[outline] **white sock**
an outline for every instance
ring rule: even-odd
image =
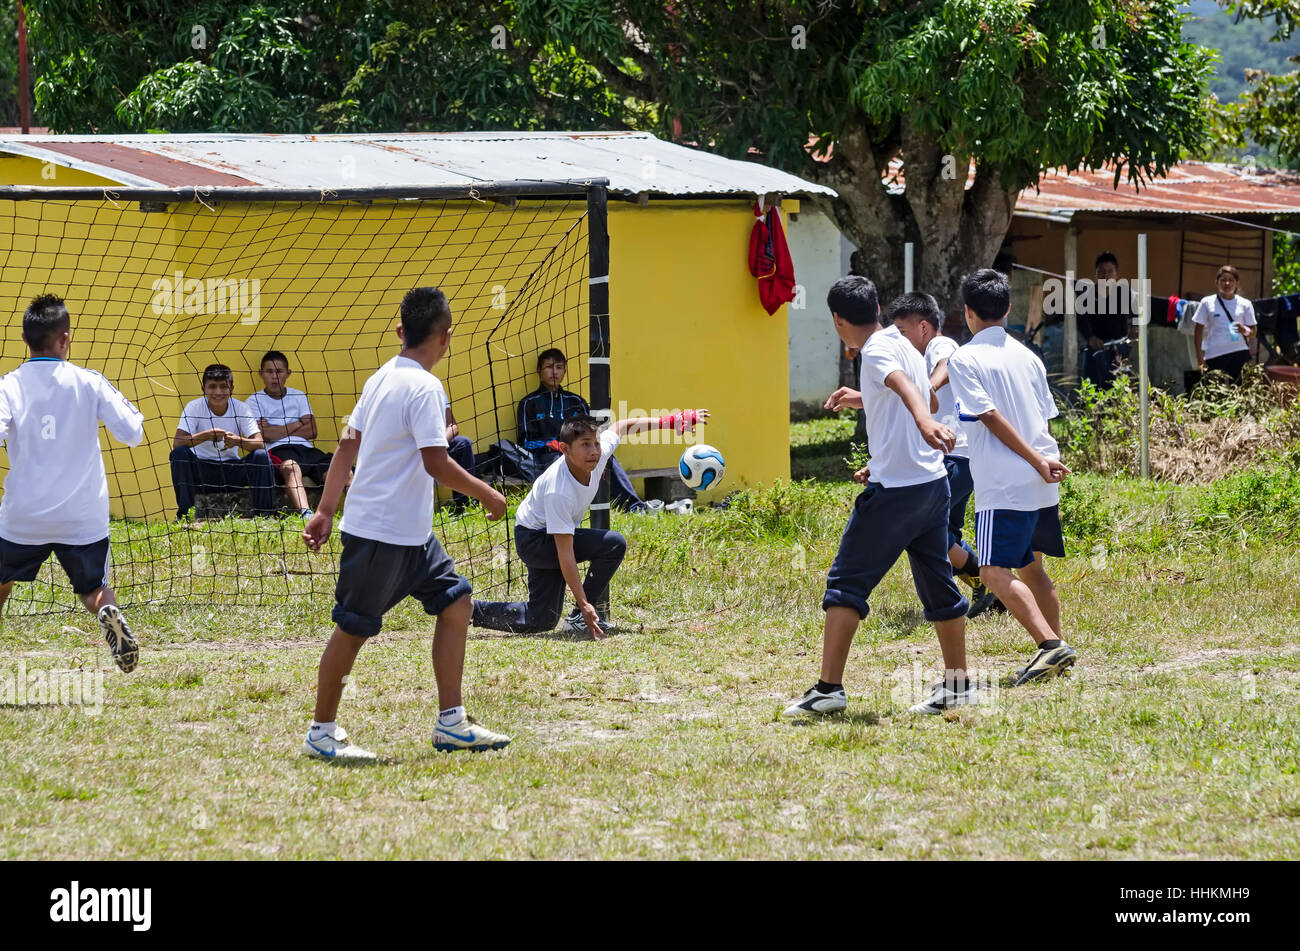
[[[312,721],[309,731],[309,738],[312,740],[319,740],[328,735],[333,735],[337,726],[337,722],[335,721],[324,723]]]
[[[438,716],[438,722],[440,726],[447,727],[453,726],[459,723],[465,718],[466,714],[464,706],[460,705],[441,711]]]

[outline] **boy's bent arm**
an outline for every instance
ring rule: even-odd
[[[1058,460],[1048,458],[1032,448],[1006,419],[995,409],[980,415],[979,419],[996,438],[1031,465],[1047,483],[1060,482],[1070,471]]]
[[[885,385],[899,396],[908,410],[927,444],[944,452],[950,452],[955,444],[955,436],[948,427],[933,419],[924,399],[914,383],[901,371],[896,370],[885,377]]]
[[[423,465],[427,473],[440,484],[477,500],[483,504],[488,513],[488,520],[496,520],[504,515],[506,507],[505,497],[486,483],[470,474],[449,456],[445,445],[420,448]]]

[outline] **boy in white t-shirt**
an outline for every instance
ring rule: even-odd
[[[68,363],[71,332],[70,315],[62,299],[48,293],[33,300],[24,313],[22,335],[32,355],[24,364],[0,378],[0,441],[7,444],[9,469],[0,506],[0,607],[8,600],[16,581],[31,582],[51,553],[59,560],[81,602],[98,619],[117,666],[126,673],[138,663],[138,644],[126,623],[108,579],[110,559],[108,483],[97,434],[101,421],[118,441],[133,447],[143,439],[143,415],[99,373]]]
[[[314,414],[304,391],[286,386],[291,373],[286,355],[278,350],[270,350],[260,359],[259,372],[265,388],[251,394],[245,402],[254,415],[276,474],[283,483],[292,505],[306,518],[312,515],[302,477],[310,478],[318,485],[323,484],[332,456],[314,447],[312,442],[317,436]]]
[[[1062,639],[1059,596],[1045,569],[1044,555],[1065,556],[1058,509],[1059,483],[1070,471],[1060,462],[1058,445],[1050,433],[1049,420],[1058,414],[1040,358],[1007,333],[1004,322],[1010,308],[1010,284],[1003,273],[985,268],[966,277],[961,285],[966,321],[974,337],[948,359],[949,377],[968,439],[976,504],[976,540],[983,581],[1030,634],[1038,648],[1026,666],[1016,671],[1014,685],[1054,676],[1076,663],[1077,653]]]
[[[924,292],[900,295],[889,306],[889,319],[924,357],[936,408],[932,405],[934,417],[955,433],[954,449],[943,457],[950,487],[949,532],[949,557],[955,576],[971,587],[969,618],[974,618],[991,608],[1001,607],[996,598],[980,581],[978,560],[973,549],[963,539],[966,509],[973,490],[966,439],[948,377],[948,360],[959,347],[955,340],[939,333],[942,314],[934,298]]]
[[[622,419],[600,432],[598,419],[585,415],[567,418],[561,425],[558,440],[563,452],[535,481],[516,512],[515,539],[517,553],[528,569],[529,602],[474,602],[473,624],[477,627],[516,633],[538,633],[553,630],[562,613],[566,587],[574,595],[576,611],[565,619],[565,627],[572,633],[588,632],[596,640],[607,631],[607,619],[600,619],[595,605],[605,601],[609,585],[626,552],[626,540],[618,532],[579,527],[597,493],[601,479],[623,435],[654,429],[671,429],[678,433],[693,432],[697,424],[707,423],[709,411],[702,409],[669,414],[658,418],[636,417]],[[578,566],[580,562],[590,562],[584,581]]]
[[[967,682],[964,632],[968,602],[955,584],[948,556],[949,485],[942,455],[953,448],[954,432],[931,416],[929,402],[930,384],[923,359],[896,327],[881,324],[876,286],[867,277],[851,276],[835,282],[827,298],[836,331],[845,346],[861,352],[860,390],[841,386],[829,398],[825,408],[835,411],[846,407],[863,408],[871,455],[869,464],[853,476],[866,487],[856,500],[828,577],[822,604],[825,615],[821,676],[817,683],[783,710],[788,717],[839,712],[848,704],[842,681],[853,637],[868,613],[870,594],[905,551],[908,555],[914,584],[927,620],[935,625],[946,669],[944,681],[932,686],[930,696],[911,708],[911,713],[937,714],[950,707],[977,702],[977,685]]]
[[[443,390],[430,370],[447,353],[452,333],[452,315],[446,296],[437,288],[421,287],[407,292],[400,306],[401,321],[396,331],[403,350],[367,379],[328,471],[318,510],[304,528],[303,537],[310,549],[318,552],[329,538],[342,491],[356,462],[345,514],[339,526],[343,546],[332,616],[336,626],[320,662],[314,716],[302,752],[321,758],[373,759],[375,754],[351,745],[335,720],[342,693],[362,645],[381,630],[383,615],[408,596],[419,600],[427,614],[437,615],[432,652],[440,708],[431,740],[438,751],[501,749],[511,740],[468,719],[462,704],[461,681],[471,604],[469,582],[460,575],[432,531],[436,481],[481,501],[490,520],[501,519],[507,506],[503,495],[463,470],[447,453]]]
[[[197,495],[251,487],[252,507],[256,515],[272,515],[276,512],[273,495],[274,471],[253,412],[242,402],[233,398],[233,372],[224,364],[212,364],[205,368],[201,377],[203,395],[187,404],[178,422],[169,459],[177,503],[177,518],[183,518],[192,508]],[[239,449],[247,450],[249,454],[240,458]]]

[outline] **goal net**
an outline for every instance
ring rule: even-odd
[[[300,536],[304,523],[279,480],[272,491],[277,516],[253,516],[250,489],[200,493],[191,518],[178,519],[170,451],[184,405],[203,396],[201,376],[209,364],[224,364],[234,372],[233,398],[243,401],[266,386],[259,373],[263,354],[274,349],[288,357],[288,387],[304,392],[315,422],[314,447],[331,453],[366,379],[397,352],[398,302],[414,286],[439,286],[452,304],[454,327],[450,352],[432,371],[444,382],[456,422],[480,461],[501,439],[518,442],[516,404],[538,385],[537,355],[553,346],[567,355],[566,387],[597,407],[608,407],[607,368],[598,366],[594,393],[588,357],[606,355],[605,288],[592,292],[593,255],[603,273],[606,251],[604,188],[597,183],[496,183],[475,189],[354,190],[330,193],[214,188],[207,191],[0,188],[0,313],[7,314],[0,368],[9,372],[28,356],[21,335],[22,314],[31,299],[49,292],[64,298],[72,317],[71,361],[103,373],[145,414],[145,438],[137,448],[124,447],[100,428],[111,498],[112,582],[123,605],[196,601],[245,607],[278,604],[290,598],[332,599],[340,546],[337,529],[321,555],[309,554]],[[512,550],[512,517],[490,524],[476,502],[459,513],[441,486],[434,530],[480,597],[519,596],[524,573]],[[18,585],[6,608],[10,614],[46,613],[78,606],[62,568],[50,557],[36,582]],[[480,471],[480,476],[504,489],[501,475]],[[0,449],[0,467],[7,475],[8,455]],[[310,505],[319,497],[307,482]]]

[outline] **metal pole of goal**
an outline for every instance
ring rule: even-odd
[[[1148,292],[1147,255],[1147,234],[1141,233],[1138,237],[1139,349],[1139,396],[1140,418],[1140,474],[1143,479],[1150,478],[1149,451],[1149,400],[1148,396],[1149,364],[1148,332],[1150,319],[1150,301]]]
[[[912,293],[914,289],[914,246],[912,242],[906,242],[904,250],[905,263],[904,289],[904,293]]]

